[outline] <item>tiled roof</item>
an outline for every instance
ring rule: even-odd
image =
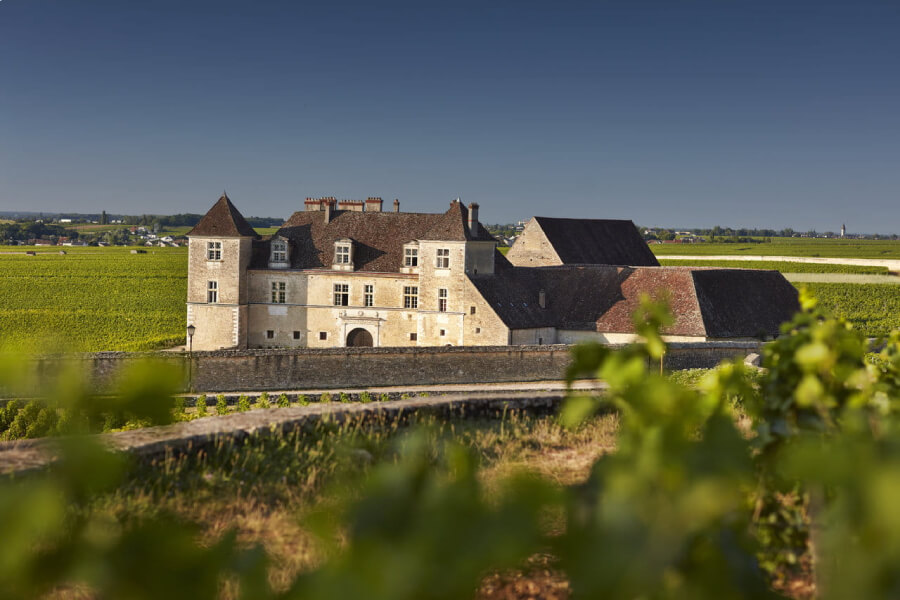
[[[468,208],[459,201],[455,201],[450,204],[450,209],[442,215],[440,219],[423,235],[418,238],[424,240],[457,241],[496,241],[479,223],[475,233],[470,232],[467,224],[468,220]]]
[[[227,195],[223,194],[219,199],[200,221],[186,236],[233,237],[243,237],[247,236],[256,238],[260,237],[231,202]]]
[[[674,267],[555,266],[534,268],[514,267],[499,270],[496,275],[471,276],[474,284],[505,324],[513,329],[545,327],[613,333],[633,333],[632,316],[639,306],[643,293],[658,299],[666,296],[676,321],[662,332],[668,335],[723,338],[775,335],[781,322],[789,319],[798,308],[797,292],[779,273],[771,271]],[[546,299],[545,309],[538,305],[539,293],[543,288]]]
[[[291,267],[305,269],[331,267],[335,241],[346,237],[354,241],[354,270],[366,272],[398,272],[403,264],[403,244],[417,239],[459,241],[475,239],[482,240],[494,240],[480,225],[478,237],[469,237],[466,221],[468,213],[460,203],[455,204],[444,214],[389,212],[331,211],[331,222],[325,223],[325,211],[304,211],[294,213],[276,235],[286,237],[290,242]],[[251,266],[264,269],[268,259],[268,251],[264,245],[255,251]]]
[[[659,266],[658,261],[631,220],[591,219],[576,219],[541,217],[534,217],[558,255],[563,264],[594,264],[636,266]]]

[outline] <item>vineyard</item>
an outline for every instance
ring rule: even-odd
[[[892,330],[900,329],[900,285],[882,284],[868,284],[804,283],[796,285],[801,289],[805,288],[814,295],[827,313],[847,320],[859,331],[865,335],[872,337],[888,335]]]
[[[676,255],[743,255],[854,258],[893,259],[900,259],[900,241],[892,240],[868,240],[801,238],[772,238],[772,241],[757,243],[705,243],[683,244],[651,244],[650,248],[657,256]]]
[[[781,261],[740,261],[718,260],[685,260],[660,258],[659,261],[662,266],[692,266],[705,267],[774,270],[784,273],[829,273],[852,274],[878,274],[885,275],[889,272],[887,267],[834,264],[805,263]]]
[[[6,348],[18,350],[48,348],[82,351],[125,350],[135,351],[160,348],[182,343],[184,338],[187,257],[184,249],[148,249],[146,254],[131,254],[129,248],[67,248],[67,254],[41,253],[34,256],[0,253],[0,338]],[[18,247],[2,251],[22,251]]]

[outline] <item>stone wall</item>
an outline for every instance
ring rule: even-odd
[[[194,390],[202,392],[364,388],[368,387],[555,380],[563,379],[570,358],[568,345],[544,346],[295,349],[194,352],[191,370]],[[671,343],[664,364],[668,369],[710,368],[724,358],[745,356],[759,350],[759,342]],[[184,365],[185,369],[185,389],[187,389],[187,355],[170,353],[100,353],[80,356],[96,384],[102,387],[124,367],[143,358]],[[35,361],[36,372],[51,374],[60,370],[61,358],[47,357]]]

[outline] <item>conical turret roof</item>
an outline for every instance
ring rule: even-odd
[[[186,235],[190,236],[217,237],[249,237],[258,238],[259,236],[228,198],[227,194],[225,192],[193,229]]]

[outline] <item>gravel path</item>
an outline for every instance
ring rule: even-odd
[[[885,267],[894,272],[900,272],[900,260],[896,259],[835,258],[829,257],[806,257],[784,256],[740,255],[672,255],[660,254],[656,257],[672,260],[682,260],[686,261],[697,260],[749,261],[758,261],[791,262],[821,264],[841,264],[863,266],[876,266]]]
[[[798,283],[841,283],[864,284],[900,284],[900,277],[892,275],[862,274],[830,273],[782,273],[788,281]]]

